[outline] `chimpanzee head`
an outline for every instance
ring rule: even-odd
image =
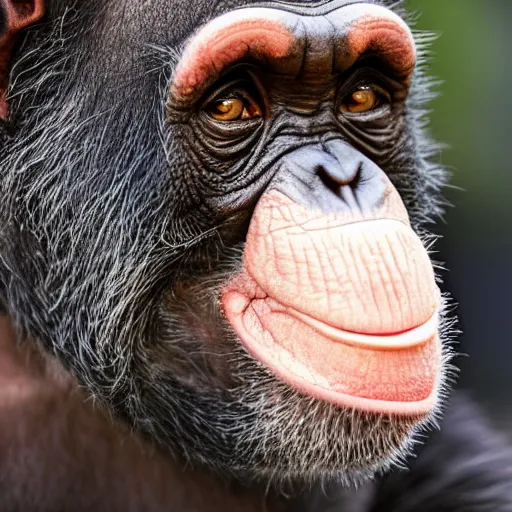
[[[429,161],[438,149],[424,134],[423,104],[431,96],[421,70],[422,50],[402,17],[381,2],[346,0],[296,1],[208,0],[92,1],[51,0],[20,3],[2,0],[4,36],[0,54],[9,59],[10,73],[2,125],[0,227],[0,299],[26,339],[38,343],[65,365],[90,392],[121,418],[177,456],[231,475],[279,481],[337,476],[356,480],[389,466],[407,452],[415,433],[428,423],[438,409],[448,361],[443,303],[427,251],[431,240],[424,228],[439,212],[439,192],[445,173]],[[14,40],[16,22],[47,9],[44,19],[21,39]]]

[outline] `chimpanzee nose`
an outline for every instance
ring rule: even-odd
[[[271,188],[278,190],[294,201],[305,206],[319,209],[325,212],[334,212],[348,209],[371,210],[380,203],[384,196],[386,189],[384,174],[377,165],[354,148],[340,139],[322,144],[300,148],[283,158],[282,166],[271,184]]]
[[[336,142],[331,142],[326,145],[326,152],[330,158],[324,157],[322,162],[317,165],[316,174],[328,189],[336,193],[341,187],[348,186],[354,188],[359,180],[363,165],[361,160],[351,147],[345,144]]]

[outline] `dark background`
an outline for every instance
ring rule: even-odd
[[[512,433],[512,202],[512,0],[407,0],[406,5],[419,13],[417,28],[432,30],[441,35],[433,47],[432,74],[443,80],[440,97],[433,103],[432,133],[449,146],[442,156],[442,160],[453,172],[452,184],[464,190],[448,189],[446,195],[455,207],[449,209],[439,229],[444,238],[437,246],[450,271],[445,274],[445,281],[459,304],[458,310],[463,331],[459,350],[468,356],[456,359],[461,371],[459,386],[470,390],[507,430]]]

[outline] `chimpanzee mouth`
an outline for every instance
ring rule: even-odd
[[[438,312],[425,323],[404,332],[379,335],[356,333],[333,327],[269,298],[253,298],[237,291],[227,291],[222,298],[227,317],[241,341],[251,355],[264,364],[277,376],[303,393],[340,406],[371,412],[407,416],[426,415],[434,409],[437,402],[442,353],[438,332]]]
[[[381,217],[372,210],[355,216],[342,212],[327,213],[300,205],[280,192],[272,190],[260,200],[251,221],[240,272],[231,279],[221,293],[221,300],[226,318],[249,353],[278,377],[302,393],[342,407],[380,414],[407,416],[426,416],[436,408],[443,375],[443,350],[438,332],[441,298],[430,259],[423,244],[408,222],[403,204],[397,200],[384,208]]]

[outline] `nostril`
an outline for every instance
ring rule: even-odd
[[[358,184],[360,183],[363,165],[361,161],[355,170],[356,171],[348,172],[338,165],[334,166],[327,166],[321,165],[317,167],[316,172],[317,175],[325,186],[333,192],[338,193],[341,187],[348,186],[353,189],[357,188]]]
[[[363,163],[361,162],[360,162],[357,168],[357,170],[354,176],[351,181],[350,180],[349,186],[354,190],[358,187],[361,181],[363,167]]]
[[[325,167],[321,166],[316,170],[317,177],[318,176],[322,182],[328,189],[337,194],[339,193],[339,190],[342,185],[338,180],[333,179],[331,175],[326,171]]]

